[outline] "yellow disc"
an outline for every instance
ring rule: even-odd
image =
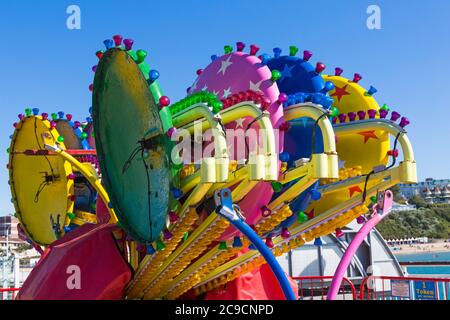
[[[43,134],[52,139],[65,150],[64,143],[58,141],[59,134],[56,129],[51,129],[49,120],[44,120],[39,116],[29,116],[24,118],[19,122],[13,135],[10,150],[9,165],[10,187],[17,216],[29,238],[41,245],[48,245],[57,239],[51,220],[57,224],[59,216],[59,231],[62,235],[67,213],[73,211],[73,202],[70,196],[73,195],[74,182],[66,177],[72,173],[71,165],[60,157],[56,155],[27,155],[23,153],[32,150],[45,150],[43,142]]]
[[[383,164],[388,164],[389,136],[388,132],[377,130],[369,130],[367,131],[355,132],[353,136],[338,137],[337,142],[337,151],[341,162],[346,167],[362,166],[362,173],[369,173],[374,167]],[[380,108],[375,99],[371,96],[366,94],[366,90],[356,83],[350,80],[340,76],[328,76],[324,75],[324,80],[333,82],[335,89],[330,91],[330,95],[334,100],[333,106],[337,107],[340,114],[347,114],[350,112],[366,111],[373,109],[378,111]],[[347,122],[349,121],[347,116]]]

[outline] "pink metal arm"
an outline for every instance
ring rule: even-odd
[[[335,300],[340,288],[342,280],[346,271],[352,260],[354,255],[361,244],[369,233],[384,217],[388,215],[392,208],[393,200],[393,195],[391,191],[388,190],[383,193],[379,193],[377,204],[372,207],[371,211],[371,215],[355,236],[348,247],[337,268],[335,273],[327,295],[327,300]]]

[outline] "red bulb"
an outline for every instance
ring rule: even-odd
[[[116,35],[112,37],[114,38],[113,39],[115,43],[115,44],[117,47],[121,45],[122,43],[122,39],[124,38],[120,35]]]
[[[201,75],[203,73],[203,69],[198,69],[196,72],[197,75]]]
[[[67,178],[67,179],[72,180],[76,179],[75,178],[75,174],[72,173],[68,175]]]
[[[256,55],[256,54],[259,50],[260,48],[256,45],[252,44],[251,46],[250,44],[250,55]]]
[[[70,114],[66,114],[66,119],[69,121],[73,120],[72,119],[72,115]]]
[[[93,92],[93,87],[94,89],[93,84],[90,84],[89,87],[89,91],[92,92]]]
[[[48,118],[48,114],[46,113],[42,113],[42,118],[43,120],[47,120]]]
[[[165,107],[169,105],[170,105],[170,101],[169,97],[165,96],[163,96],[159,99],[159,103],[161,107]]]
[[[325,64],[324,64],[320,62],[319,61],[316,65],[316,67],[315,72],[319,74],[326,68]]]
[[[97,51],[96,54],[96,56],[99,58],[97,59],[101,59],[103,56],[103,52],[102,51]]]
[[[360,74],[356,73],[354,75],[353,82],[358,83],[362,78],[362,76]]]
[[[13,122],[13,127],[16,128],[17,128],[18,124],[16,121],[14,124]]]

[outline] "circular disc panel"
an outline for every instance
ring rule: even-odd
[[[93,103],[94,132],[98,157],[104,183],[122,227],[136,240],[149,243],[157,238],[164,227],[168,209],[170,188],[170,176],[169,159],[166,153],[165,143],[167,139],[163,132],[157,106],[146,81],[139,67],[128,53],[119,49],[111,49],[106,52],[98,65],[94,82]],[[139,141],[144,140],[150,141],[147,155],[141,150]],[[128,161],[129,165],[125,166]]]
[[[29,150],[44,150],[42,135],[45,134],[55,141],[59,136],[56,129],[50,129],[49,121],[43,120],[37,116],[30,116],[23,119],[18,125],[11,141],[9,166],[10,172],[10,186],[17,215],[27,235],[35,242],[41,245],[48,245],[57,239],[51,223],[51,218],[56,224],[59,215],[59,230],[62,234],[67,211],[71,212],[73,208],[73,202],[69,199],[69,195],[73,194],[73,181],[66,178],[72,172],[70,164],[57,155],[26,155],[22,152]]]

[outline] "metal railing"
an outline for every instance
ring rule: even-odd
[[[21,288],[0,288],[0,301],[3,300],[14,300],[17,293],[20,289]]]
[[[303,276],[299,277],[291,277],[298,282],[298,288],[299,300],[326,300],[328,291],[333,278],[333,276]],[[353,283],[348,278],[344,277],[340,287],[337,299],[344,300],[357,300],[357,295],[355,287]]]
[[[363,279],[360,288],[359,299],[364,300],[449,300],[450,278],[415,277],[376,276],[371,276]]]

